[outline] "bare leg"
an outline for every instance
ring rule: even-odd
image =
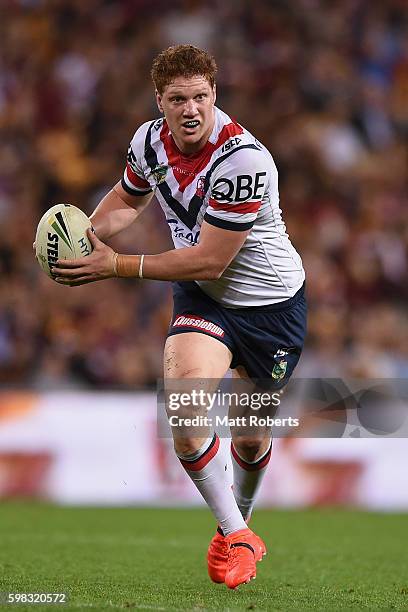
[[[165,386],[167,390],[180,388],[187,391],[199,388],[209,393],[215,391],[219,382],[224,376],[229,368],[232,356],[230,350],[220,341],[201,333],[192,332],[171,336],[167,339],[164,351],[164,372]],[[178,428],[173,428],[173,434],[175,450],[179,454],[189,454],[198,450],[208,437],[209,433],[199,436],[191,435],[192,431],[182,431]],[[198,414],[197,409],[185,407],[184,414],[189,417]],[[204,406],[201,414],[206,414]],[[191,381],[191,388],[188,382]]]

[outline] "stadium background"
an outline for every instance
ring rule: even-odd
[[[307,377],[407,378],[408,374],[407,249],[408,25],[405,0],[389,0],[197,1],[14,0],[2,4],[0,76],[0,384],[0,497],[37,497],[72,503],[198,503],[198,497],[172,455],[170,444],[155,437],[155,386],[162,369],[162,349],[171,310],[170,289],[166,283],[113,280],[73,289],[57,286],[42,274],[32,255],[31,244],[40,215],[56,202],[72,202],[90,214],[98,201],[121,176],[128,143],[139,124],[157,115],[148,69],[155,54],[170,44],[189,42],[213,51],[219,65],[217,104],[239,120],[271,150],[280,172],[280,196],[288,231],[305,263],[310,310],[308,342],[296,375]],[[287,505],[349,503],[381,508],[407,508],[406,440],[351,440],[279,441],[262,495],[263,503]],[[111,243],[122,252],[155,253],[170,247],[169,233],[157,203],[153,202],[137,223]]]

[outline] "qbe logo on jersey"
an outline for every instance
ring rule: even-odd
[[[266,172],[258,172],[254,176],[245,174],[236,176],[233,180],[223,177],[216,180],[211,191],[211,198],[217,201],[224,202],[243,202],[254,199],[261,199],[264,192]]]

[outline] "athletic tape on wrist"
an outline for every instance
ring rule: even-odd
[[[116,266],[117,276],[123,278],[143,278],[143,262],[142,258],[145,256],[132,255],[128,255],[118,254]]]

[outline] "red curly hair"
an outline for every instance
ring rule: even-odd
[[[154,60],[152,65],[151,76],[155,86],[160,95],[162,95],[166,86],[170,84],[176,77],[190,77],[199,75],[205,77],[211,86],[214,87],[217,68],[215,60],[209,53],[192,45],[179,45],[172,46],[161,52]]]

